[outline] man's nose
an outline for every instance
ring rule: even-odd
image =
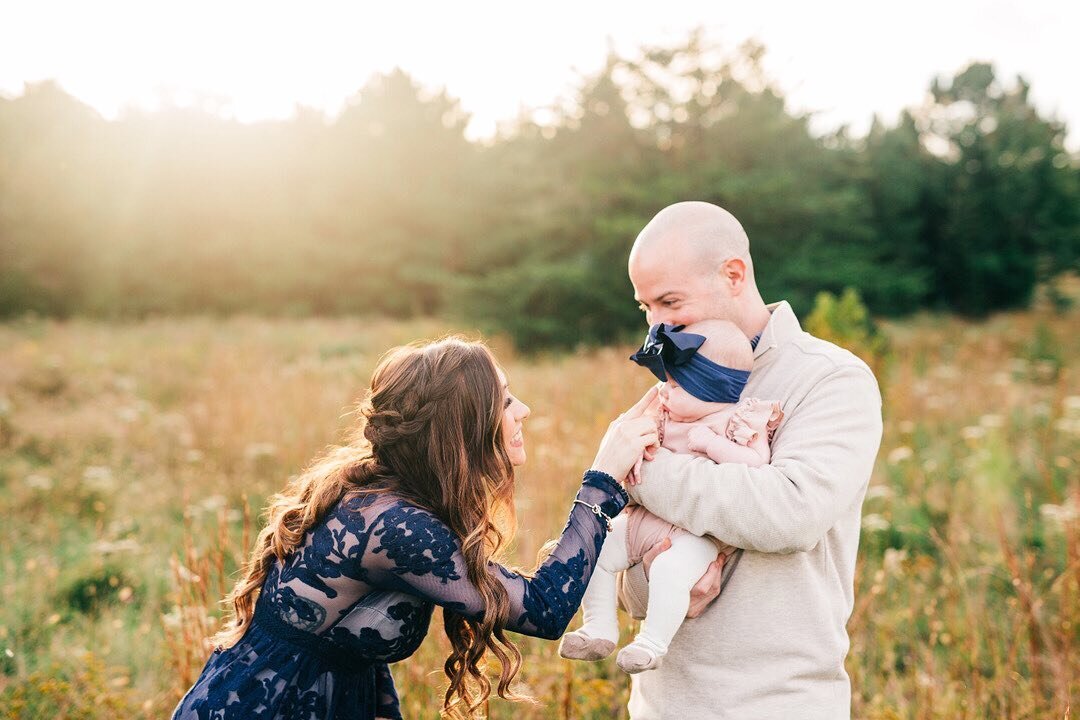
[[[652,312],[648,314],[648,322],[650,326],[660,323],[673,324],[672,322],[670,313],[659,311],[657,312]]]

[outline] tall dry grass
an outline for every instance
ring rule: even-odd
[[[348,405],[358,397],[379,354],[392,345],[444,332],[438,324],[318,320],[274,321],[238,318],[153,321],[135,324],[29,321],[0,326],[0,688],[0,717],[162,717],[200,670],[221,614],[220,600],[233,578],[266,497],[342,430]],[[1080,618],[1080,372],[1077,316],[1037,311],[973,323],[931,316],[885,327],[892,353],[881,373],[885,402],[885,437],[866,503],[848,662],[857,718],[1065,718],[1077,693],[1076,651]],[[506,560],[530,567],[541,545],[562,527],[572,494],[609,420],[647,389],[651,378],[626,360],[630,347],[526,359],[495,343],[515,390],[534,410],[526,426],[530,460],[520,477],[517,500],[521,531]],[[524,686],[542,702],[536,708],[491,701],[491,718],[624,718],[629,681],[612,663],[568,663],[558,658],[551,643],[522,638]],[[442,661],[450,650],[436,623],[418,654],[394,667],[407,717],[436,717],[442,692]]]

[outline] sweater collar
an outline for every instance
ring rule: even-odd
[[[771,349],[795,339],[802,331],[799,321],[787,300],[765,306],[771,314],[770,320],[762,332],[754,353],[755,361]]]

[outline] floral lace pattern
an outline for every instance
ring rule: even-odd
[[[255,718],[298,720],[400,718],[397,695],[389,665],[413,654],[426,636],[434,604],[478,619],[483,611],[482,595],[468,579],[458,539],[434,514],[389,494],[347,496],[309,532],[302,547],[269,571],[249,630],[236,645],[212,654],[199,678],[174,711],[173,720]],[[582,484],[571,512],[554,550],[531,578],[493,563],[490,571],[505,587],[511,604],[507,630],[554,640],[562,634],[578,608],[608,530],[590,506],[597,505],[608,517],[618,514],[628,501],[624,490],[604,473],[588,472]]]

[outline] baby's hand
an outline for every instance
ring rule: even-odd
[[[693,452],[707,453],[708,446],[717,435],[711,428],[703,425],[699,425],[691,428],[688,433],[689,450]]]

